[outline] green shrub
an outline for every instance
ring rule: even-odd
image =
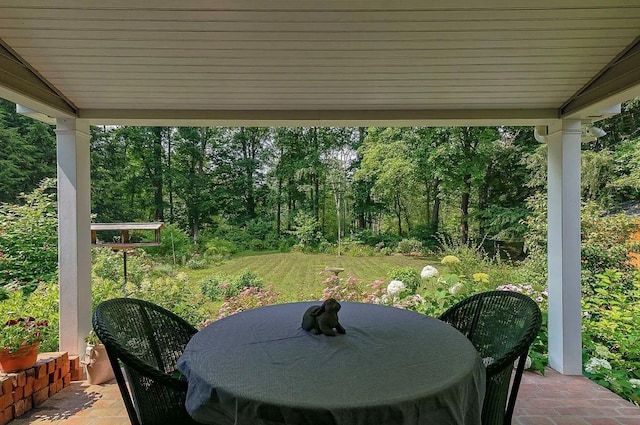
[[[219,276],[213,276],[202,281],[200,285],[200,292],[212,301],[218,301],[236,296],[245,288],[263,288],[263,281],[253,272],[249,269],[245,269],[239,274],[231,278]]]
[[[345,240],[341,245],[342,250],[342,254],[354,257],[366,257],[373,256],[377,254],[374,248],[364,244],[359,241],[349,240]]]
[[[321,231],[320,225],[315,217],[303,212],[299,212],[294,218],[294,229],[289,233],[296,238],[298,244],[303,250],[309,248],[315,248],[325,239]]]
[[[116,279],[101,278],[94,273],[92,275],[92,311],[102,302],[111,299],[125,296],[126,294],[122,282]]]
[[[127,296],[143,299],[159,305],[177,314],[195,326],[211,315],[205,303],[206,299],[201,296],[193,287],[189,281],[188,275],[184,273],[179,273],[175,276],[163,276],[143,279],[139,285],[128,284],[125,289]]]
[[[234,286],[240,287],[238,288],[255,287],[259,288],[263,287],[263,282],[254,272],[249,269],[245,269],[238,275],[232,279]]]
[[[58,225],[55,194],[51,192],[56,186],[56,179],[45,179],[32,193],[22,195],[25,204],[17,205],[0,203],[0,286],[11,284],[16,284],[28,291],[32,290],[42,281],[51,281],[56,277],[58,264],[57,235]]]
[[[384,247],[379,250],[379,251],[381,255],[391,255],[393,252],[392,248],[388,247]]]
[[[359,241],[366,245],[370,246],[379,247],[388,247],[394,249],[398,242],[402,239],[397,235],[392,233],[378,232],[377,233],[367,229],[363,229],[354,233],[351,237],[352,240]]]
[[[282,253],[284,253],[291,252],[292,246],[296,245],[295,244],[295,240],[293,238],[290,237],[286,238],[281,238],[278,244],[278,251]]]
[[[122,251],[114,251],[109,248],[92,248],[92,271],[98,278],[113,280],[124,284],[124,255]],[[143,279],[150,275],[153,268],[153,264],[146,251],[139,249],[130,251],[127,255],[127,281],[135,285],[139,285]]]
[[[200,289],[202,294],[212,301],[218,301],[237,295],[242,288],[236,285],[236,283],[226,278],[214,276],[202,281],[200,285]]]
[[[406,289],[412,292],[416,292],[419,287],[421,283],[421,277],[419,271],[412,267],[396,267],[391,269],[388,275],[389,280],[398,280],[402,281]]]
[[[423,247],[422,242],[416,239],[404,239],[397,243],[396,252],[406,254],[421,252]]]
[[[239,251],[235,243],[227,240],[221,239],[216,237],[209,240],[206,244],[205,257],[211,257],[220,256],[226,258]]]
[[[319,252],[325,254],[333,254],[337,253],[337,246],[335,246],[329,242],[327,241],[323,241],[319,244],[318,251]]]
[[[161,230],[161,244],[158,246],[145,247],[144,250],[149,254],[154,257],[160,258],[173,264],[175,264],[181,259],[188,256],[195,248],[189,236],[174,224],[167,224],[164,229]]]
[[[640,379],[640,354],[637,348],[640,340],[640,280],[637,273],[633,273],[631,286],[627,284],[628,277],[622,271],[607,270],[603,273],[594,274],[591,286],[583,288],[584,294],[582,301],[583,321],[582,319],[585,375],[614,392],[636,403],[640,403],[640,385],[631,384]],[[597,364],[608,364],[610,367],[598,367]]]
[[[228,298],[219,309],[218,313],[218,317],[221,318],[237,313],[262,306],[273,305],[278,301],[279,294],[274,290],[273,286],[269,286],[268,288],[250,287],[246,287],[236,296]]]
[[[196,253],[192,256],[186,261],[185,266],[186,267],[194,270],[207,268],[208,264],[207,258],[197,253]]]
[[[255,251],[265,250],[265,245],[264,241],[260,239],[254,238],[249,241],[249,249]]]

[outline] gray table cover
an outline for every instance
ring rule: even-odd
[[[259,308],[233,315],[213,323],[196,334],[188,344],[178,363],[178,368],[189,381],[186,408],[195,420],[207,424],[268,425],[282,424],[309,425],[463,425],[479,425],[485,388],[485,369],[479,356],[469,341],[454,328],[438,320],[418,313],[380,305],[343,302],[339,315],[340,322],[346,329],[346,335],[331,337],[306,333],[301,327],[302,315],[308,307],[320,302],[284,304]]]

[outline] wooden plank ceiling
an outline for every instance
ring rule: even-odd
[[[620,55],[633,46],[640,33],[640,0],[431,0],[390,1],[386,0],[233,0],[160,0],[135,2],[128,0],[1,0],[0,5],[0,38],[5,47],[79,112],[117,116],[119,111],[405,111],[498,110],[548,111],[556,115],[573,96],[597,78]]]

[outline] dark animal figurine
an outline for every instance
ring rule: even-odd
[[[309,307],[303,315],[302,326],[303,329],[315,335],[317,335],[321,333],[328,336],[335,336],[336,334],[333,329],[342,334],[346,333],[345,329],[341,326],[338,320],[338,312],[342,306],[334,299],[330,298],[325,300],[321,306],[315,306]]]

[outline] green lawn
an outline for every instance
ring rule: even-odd
[[[324,286],[322,282],[331,274],[324,271],[325,267],[335,267],[344,268],[339,277],[345,278],[351,275],[364,282],[372,282],[377,279],[388,280],[388,273],[392,268],[400,266],[410,266],[419,271],[427,264],[435,264],[430,259],[400,256],[354,257],[319,254],[287,253],[276,253],[237,257],[226,261],[222,264],[205,269],[187,271],[191,281],[197,284],[208,277],[216,275],[231,276],[236,275],[248,268],[259,276],[267,286],[271,284],[281,294],[280,301],[284,302],[311,299],[320,299]]]

